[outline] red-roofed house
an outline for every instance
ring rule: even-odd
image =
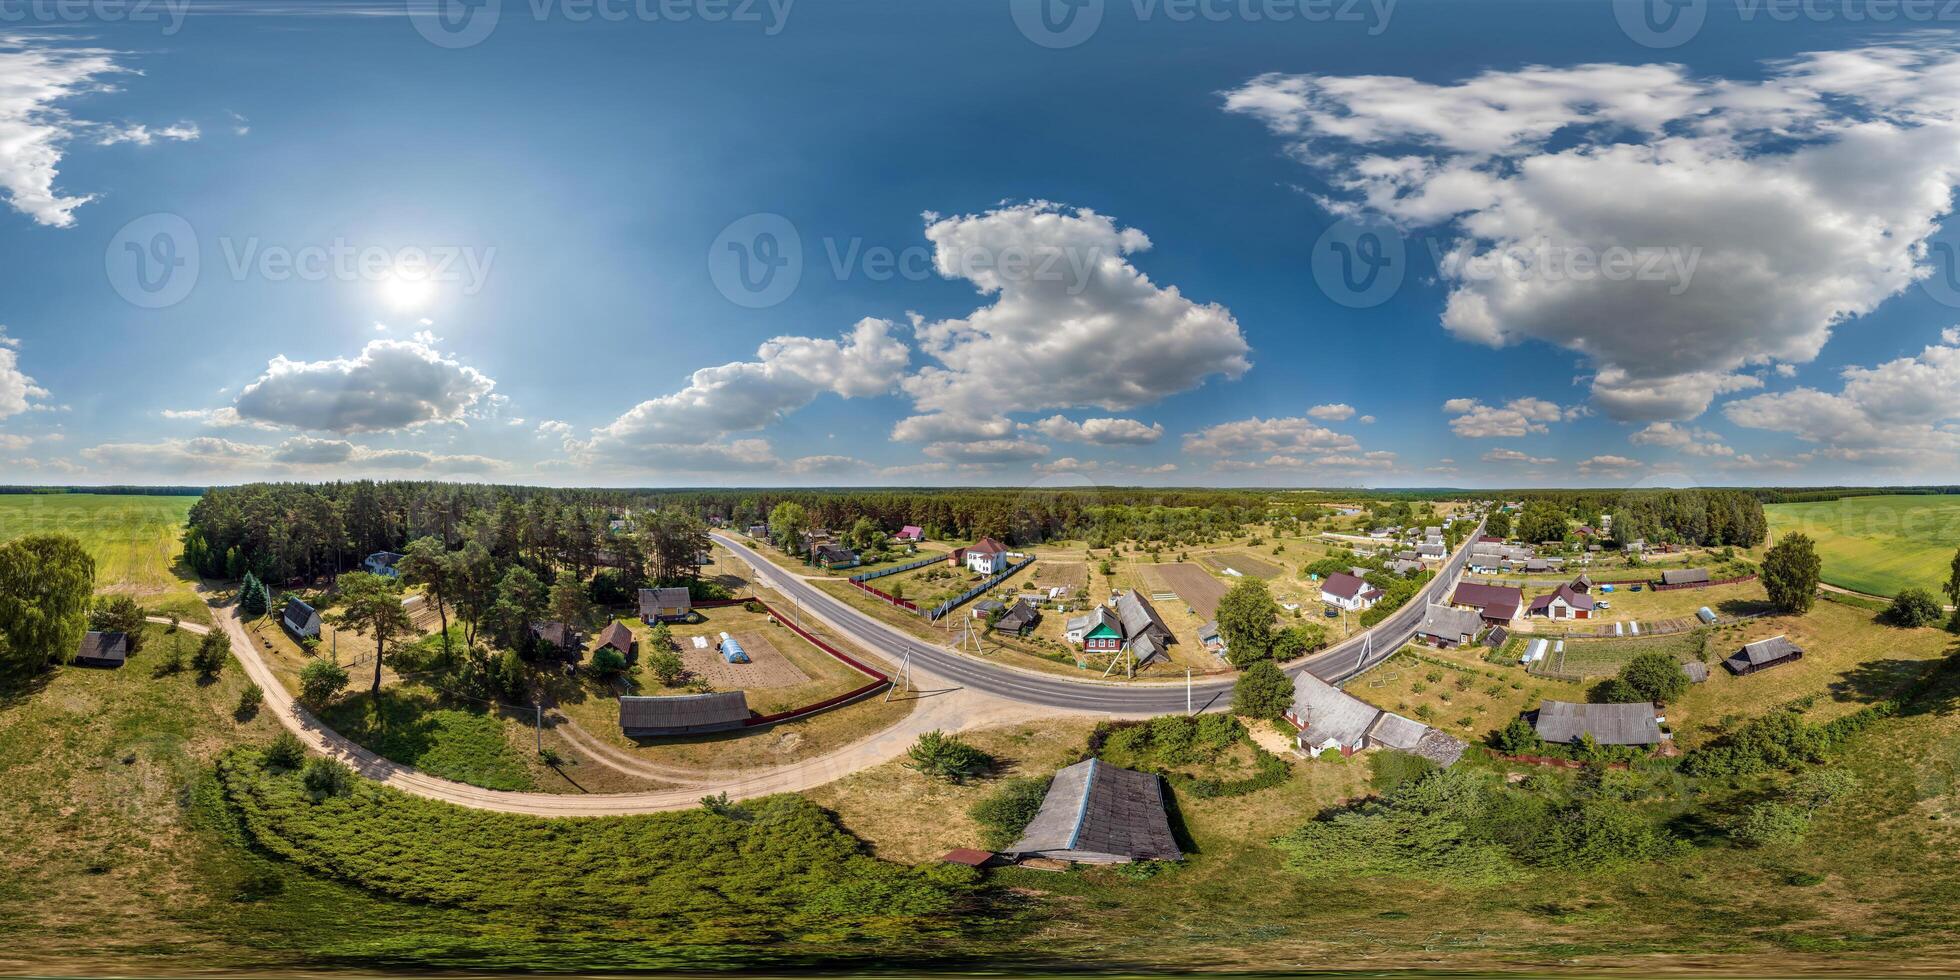
[[[1477,610],[1485,621],[1494,625],[1506,625],[1516,620],[1524,611],[1525,605],[1522,591],[1514,588],[1466,582],[1459,584],[1451,599],[1451,605]]]
[[[925,540],[925,535],[921,527],[914,525],[905,525],[895,536],[896,541],[914,543]]]
[[[1591,596],[1569,584],[1559,586],[1553,593],[1536,597],[1531,603],[1529,614],[1557,620],[1591,619],[1595,603]]]
[[[984,537],[964,549],[964,563],[969,570],[982,575],[993,575],[1007,567],[1007,548],[991,537]]]
[[[1329,605],[1352,612],[1358,612],[1369,608],[1382,598],[1382,593],[1368,584],[1365,580],[1347,572],[1337,572],[1328,576],[1321,586],[1321,598]]]

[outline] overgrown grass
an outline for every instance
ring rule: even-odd
[[[383,689],[378,706],[366,692],[348,693],[322,715],[322,720],[342,734],[383,757],[415,767],[436,776],[495,790],[527,791],[538,788],[525,759],[512,744],[511,726],[516,723],[483,706],[451,704],[429,689],[412,685]]]

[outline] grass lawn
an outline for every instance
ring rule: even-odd
[[[27,494],[0,494],[0,541],[34,533],[62,533],[76,537],[95,560],[97,591],[126,592],[160,615],[174,614],[199,622],[211,622],[206,606],[194,595],[195,576],[179,562],[184,524],[196,496],[124,495],[73,493],[35,493]]]
[[[1444,651],[1409,646],[1379,666],[1345,684],[1343,689],[1377,706],[1425,722],[1466,741],[1476,742],[1543,700],[1584,700],[1583,686],[1527,674],[1521,668],[1498,666],[1481,659],[1484,649],[1476,647]]]
[[[459,708],[449,704],[435,691],[417,684],[383,689],[378,713],[373,700],[365,691],[348,694],[324,712],[322,719],[343,735],[386,758],[414,766],[435,776],[495,790],[529,791],[539,788],[532,771],[535,764],[528,717],[514,722],[501,710]]]
[[[1823,563],[1822,580],[1840,587],[1888,597],[1909,586],[1938,591],[1948,576],[1956,545],[1960,543],[1960,496],[1896,495],[1848,497],[1836,501],[1765,505],[1773,542],[1789,532],[1802,532],[1814,540]]]

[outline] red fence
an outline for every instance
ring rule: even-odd
[[[1753,581],[1758,577],[1753,574],[1721,580],[1714,580],[1703,582],[1668,584],[1655,583],[1652,587],[1654,591],[1670,591],[1674,590],[1712,587]]]
[[[919,608],[912,602],[895,596],[857,580],[853,579],[850,584],[861,590],[890,604],[910,611],[917,612]]]
[[[783,617],[765,603],[753,598],[738,598],[727,600],[713,600],[711,606],[724,606],[755,602],[777,622],[829,655],[857,671],[873,679],[870,683],[831,698],[793,709],[768,715],[753,716],[744,722],[745,727],[759,727],[807,717],[859,700],[891,685],[890,676],[837,649],[792,621]]]

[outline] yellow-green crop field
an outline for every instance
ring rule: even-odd
[[[1960,548],[1960,495],[1892,495],[1851,497],[1834,501],[1766,505],[1765,510],[1774,542],[1790,532],[1802,532],[1814,540],[1822,562],[1822,580],[1839,587],[1888,597],[1909,586],[1938,591],[1947,579],[1956,548]]]

